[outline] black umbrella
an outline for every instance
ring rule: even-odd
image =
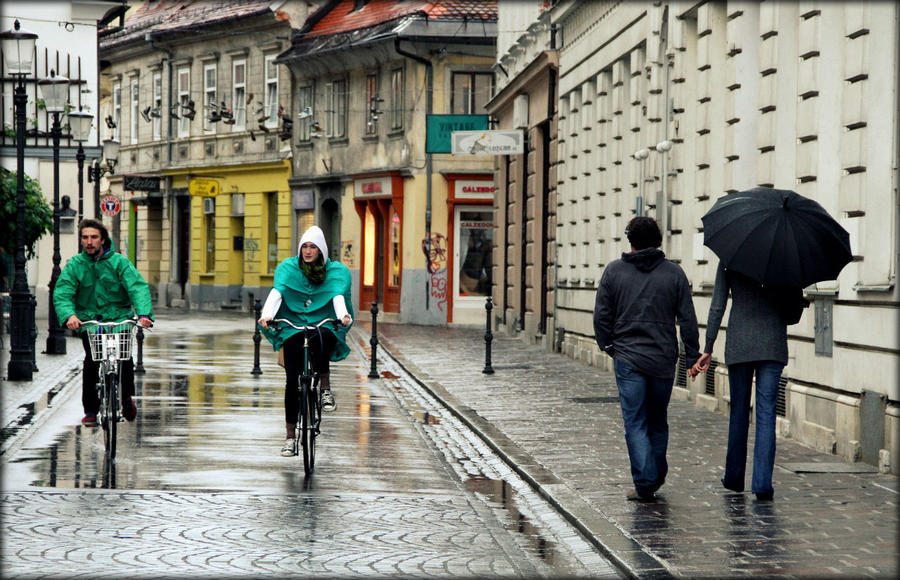
[[[725,267],[746,275],[765,285],[794,286],[804,287],[819,281],[836,279],[840,271],[852,258],[848,232],[835,221],[819,203],[789,190],[759,187],[721,197],[702,218],[704,229],[704,244],[715,252]]]

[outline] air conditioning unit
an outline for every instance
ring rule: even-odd
[[[215,198],[209,197],[205,197],[203,200],[203,210],[204,214],[215,214]]]
[[[232,216],[244,216],[244,193],[236,193],[231,195],[232,203]]]

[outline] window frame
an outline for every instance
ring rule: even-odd
[[[278,65],[274,62],[278,54],[265,55],[264,62],[264,78],[265,86],[264,111],[266,115],[265,126],[270,129],[278,126],[279,79],[279,74]],[[274,76],[270,76],[270,72],[274,72]]]
[[[374,100],[378,98],[378,76],[377,72],[368,72],[365,77],[365,99],[366,113],[364,117],[365,123],[363,130],[364,136],[369,137],[376,136],[378,132],[378,116],[374,113],[378,108],[378,103]]]
[[[161,73],[154,73],[152,78],[153,90],[153,108],[158,114],[152,117],[152,137],[154,141],[158,141],[162,139],[161,131],[162,125],[161,121],[162,117],[162,77]]]
[[[176,94],[179,118],[177,125],[177,138],[185,138],[190,137],[190,120],[183,115],[183,109],[187,106],[190,99],[190,84],[191,70],[189,66],[185,66],[177,68],[176,82],[177,90]]]
[[[121,113],[121,82],[117,82],[113,84],[112,97],[112,116],[115,126],[112,130],[112,139],[120,141]]]
[[[348,97],[347,86],[347,80],[345,77],[332,80],[332,81],[326,85],[326,91],[328,107],[328,121],[326,129],[326,136],[332,139],[343,139],[347,138],[347,101]]]
[[[296,124],[298,133],[298,142],[306,143],[311,141],[312,127],[316,119],[315,108],[315,86],[314,81],[298,86],[298,102],[299,112],[304,111],[307,106],[310,107],[311,115],[305,118],[298,120]]]
[[[390,131],[397,131],[402,130],[404,126],[404,111],[403,111],[405,96],[404,84],[405,80],[405,75],[403,67],[399,67],[392,70],[391,75],[392,107],[391,112]]]
[[[215,134],[217,129],[216,124],[209,121],[209,116],[212,111],[211,104],[217,104],[218,94],[218,63],[209,63],[203,65],[203,107],[202,111],[203,119],[203,130],[205,134]],[[210,70],[214,71],[212,86],[208,83],[209,79],[208,74]]]
[[[232,126],[232,132],[241,131],[246,130],[246,106],[247,84],[247,58],[232,60],[232,112],[235,122]],[[237,75],[237,69],[243,66],[243,79],[240,83],[236,81]]]
[[[139,87],[139,80],[135,78],[131,80],[131,105],[130,110],[131,114],[130,143],[133,145],[138,144],[140,109],[139,110],[140,104],[139,98],[140,94]]]
[[[486,71],[452,71],[450,82],[450,114],[487,114],[484,107],[490,99],[493,93],[494,87],[494,77],[493,73]],[[464,107],[459,107],[457,101],[457,78],[466,77],[470,80],[470,90]],[[478,77],[489,77],[489,93],[483,104],[479,107],[477,102],[478,88]]]

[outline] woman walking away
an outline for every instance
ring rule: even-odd
[[[730,291],[732,302],[727,329],[725,352],[730,391],[730,414],[725,473],[721,481],[725,488],[737,492],[744,491],[752,380],[756,375],[756,427],[753,457],[752,490],[758,500],[767,501],[775,497],[772,480],[775,450],[775,406],[780,378],[788,357],[787,338],[787,326],[768,290],[754,280],[733,270],[727,269],[720,263],[718,267],[708,317],[704,352],[688,372],[693,380],[700,373],[709,370],[712,350],[723,318]]]
[[[300,404],[298,383],[302,368],[303,333],[287,325],[274,329],[269,329],[269,322],[274,318],[284,318],[299,326],[315,325],[325,319],[332,318],[339,320],[342,325],[333,332],[323,324],[320,333],[309,340],[313,368],[318,373],[322,392],[322,410],[335,411],[336,403],[330,387],[329,362],[345,359],[350,350],[346,342],[346,335],[352,323],[351,280],[349,269],[345,265],[330,260],[323,231],[318,226],[311,226],[301,238],[297,257],[288,258],[281,262],[275,272],[274,285],[265,302],[258,322],[275,350],[284,349],[286,441],[281,451],[282,457],[295,455],[294,434]]]

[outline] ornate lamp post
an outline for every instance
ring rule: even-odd
[[[65,112],[68,99],[68,92],[69,80],[61,76],[55,76],[55,72],[51,69],[49,78],[40,80],[38,84],[47,111],[53,115],[53,122],[51,130],[53,145],[53,165],[54,169],[53,188],[53,232],[54,236],[53,255],[53,266],[51,278],[48,286],[49,292],[48,324],[49,330],[46,345],[46,354],[66,354],[66,342],[64,330],[58,322],[53,301],[55,286],[60,274],[60,248],[59,169],[59,150],[61,133],[60,114]]]
[[[102,219],[100,204],[100,180],[103,175],[115,173],[114,171],[120,147],[120,142],[112,139],[108,139],[103,142],[103,157],[106,161],[106,167],[102,166],[100,159],[94,159],[88,171],[88,182],[93,181],[94,189],[95,219]]]
[[[70,130],[72,137],[78,144],[78,149],[76,154],[76,158],[78,170],[78,210],[77,221],[83,220],[83,183],[85,154],[82,143],[88,140],[90,135],[92,125],[93,117],[90,113],[84,112],[80,110],[76,112],[70,112],[68,116]]]
[[[37,34],[22,29],[17,19],[14,24],[14,29],[0,33],[0,42],[4,56],[7,73],[16,77],[14,100],[16,128],[17,182],[15,269],[11,292],[10,319],[11,344],[7,375],[8,381],[32,381],[34,342],[31,332],[34,326],[35,314],[31,295],[29,291],[25,269],[26,263],[24,159],[27,97],[25,85],[25,76],[31,74]]]

